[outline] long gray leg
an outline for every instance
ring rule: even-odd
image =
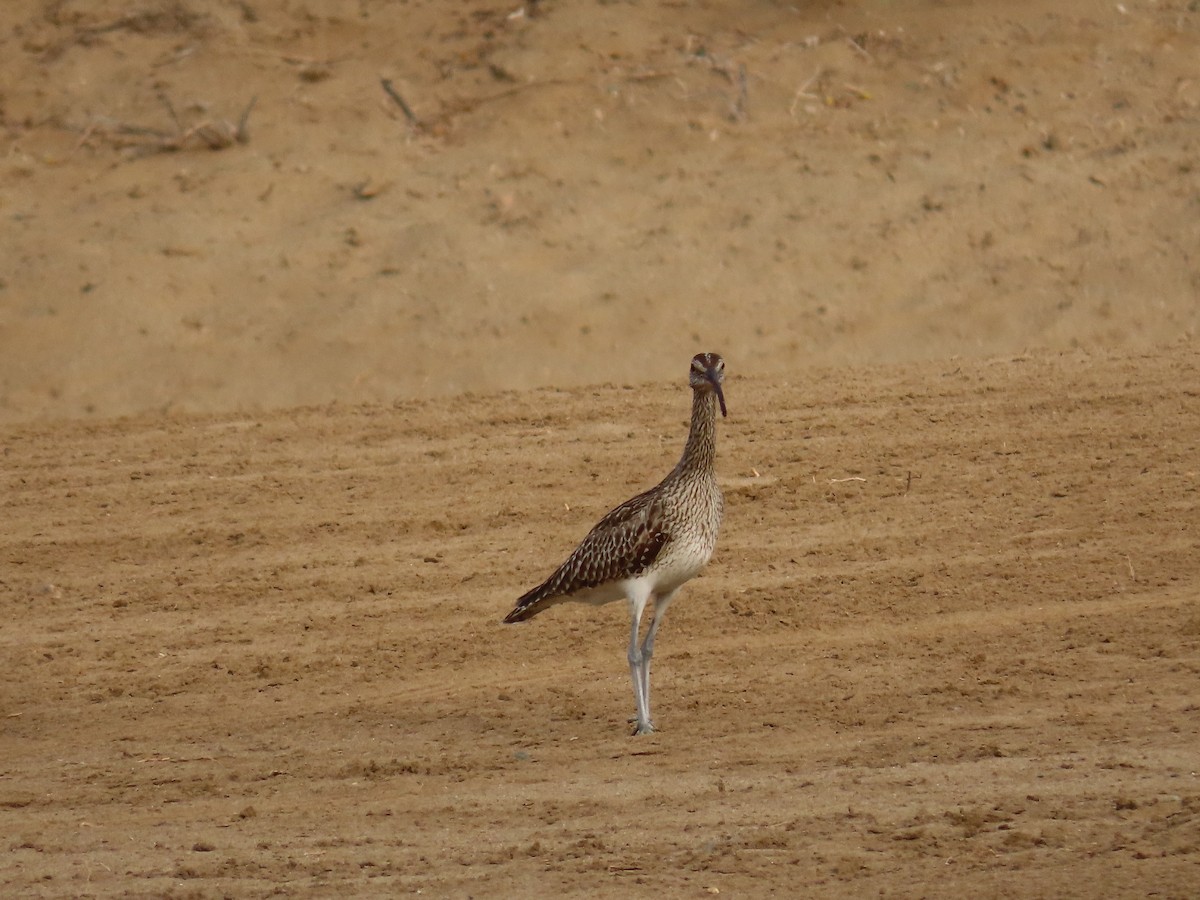
[[[643,678],[643,647],[639,645],[640,622],[646,605],[650,597],[650,592],[641,586],[630,586],[629,601],[631,616],[631,634],[628,655],[637,711],[635,734],[646,734],[654,731],[649,714],[648,694],[645,689],[648,684],[648,678]]]
[[[641,685],[640,689],[645,705],[646,718],[650,722],[650,668],[655,637],[659,626],[667,610],[677,591],[655,598],[651,622],[645,638],[640,648],[641,664],[639,674]]]

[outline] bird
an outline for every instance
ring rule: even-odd
[[[627,655],[636,703],[635,735],[654,733],[650,704],[650,667],[656,635],[666,612],[682,585],[700,573],[713,554],[723,517],[724,501],[715,473],[717,407],[724,418],[727,414],[723,389],[725,362],[718,353],[698,353],[690,362],[689,383],[693,395],[689,433],[678,463],[660,483],[612,509],[592,528],[577,547],[547,579],[521,596],[503,621],[508,624],[524,621],[559,603],[573,600],[598,605],[626,599],[631,619],[631,632]],[[639,640],[643,615],[649,605],[653,609],[645,637]]]

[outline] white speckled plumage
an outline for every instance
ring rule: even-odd
[[[655,636],[661,620],[679,588],[702,570],[713,554],[723,514],[723,499],[715,476],[715,439],[717,407],[725,415],[723,388],[725,362],[716,353],[702,353],[692,359],[689,380],[693,393],[692,417],[687,442],[678,464],[657,486],[624,502],[604,516],[556,571],[541,584],[522,596],[504,621],[510,623],[522,621],[559,602],[574,601],[603,604],[624,598],[629,602],[632,622],[628,655],[637,708],[636,734],[652,733],[649,698],[649,670]],[[639,642],[641,619],[648,603],[654,606],[646,637]]]

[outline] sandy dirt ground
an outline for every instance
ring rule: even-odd
[[[0,272],[0,417],[107,416],[156,410],[213,412],[436,396],[472,391],[678,378],[679,359],[716,347],[745,374],[781,375],[809,365],[849,365],[1101,346],[1143,349],[1194,335],[1200,322],[1200,77],[1200,14],[1189,1],[1112,3],[1046,0],[978,2],[544,2],[522,17],[519,3],[273,0],[5,0],[0,31],[0,216],[5,264]],[[387,78],[418,120],[412,125],[380,85]]]
[[[1196,604],[1200,374],[1192,347],[1150,355],[1025,359],[810,373],[803,385],[730,376],[721,461],[729,512],[715,561],[670,610],[656,656],[657,735],[630,738],[625,610],[560,607],[518,627],[499,624],[519,590],[538,581],[596,517],[674,460],[688,406],[684,386],[549,390],[397,405],[296,409],[247,417],[152,418],[21,428],[4,439],[4,893],[11,896],[387,896],[418,889],[434,895],[683,895],[1191,897],[1200,871],[1200,610]]]
[[[626,896],[1195,897],[1200,886],[1200,303],[1200,12],[1192,2],[605,2],[528,4],[285,0],[8,0],[0,16],[0,689],[0,896],[43,897]],[[715,560],[672,607],[656,650],[656,735],[631,738],[625,609],[560,607],[517,627],[499,621],[609,507],[655,482],[676,460],[687,425],[686,361],[700,349],[723,352],[730,367],[718,462],[728,510]]]

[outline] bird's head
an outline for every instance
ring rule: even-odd
[[[719,354],[709,352],[697,354],[691,362],[689,382],[693,391],[702,392],[714,392],[719,402],[722,416],[727,415],[722,386],[724,378],[725,363]]]

